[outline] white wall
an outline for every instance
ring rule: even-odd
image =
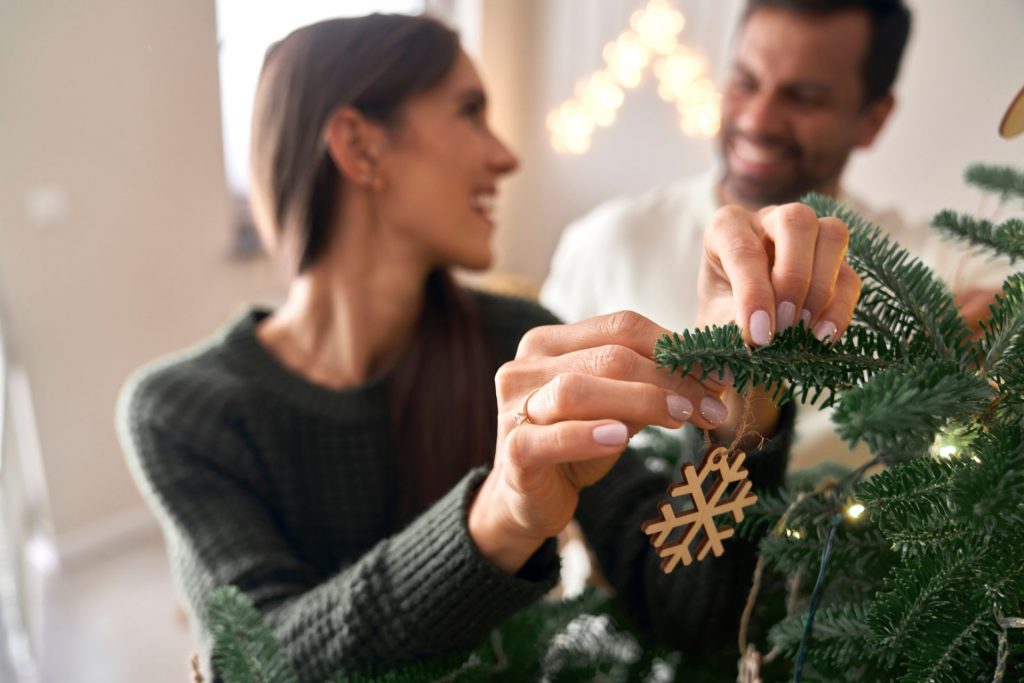
[[[149,359],[194,342],[214,330],[243,300],[274,294],[277,276],[266,262],[241,265],[228,261],[229,207],[221,157],[213,2],[148,0],[14,1],[0,3],[0,293],[13,355],[27,370],[33,390],[58,539],[69,543],[133,525],[142,504],[125,468],[113,425],[114,402],[120,386],[131,370]],[[54,187],[67,198],[66,215],[48,227],[34,226],[26,209],[26,197],[38,187]]]
[[[966,187],[962,180],[964,168],[975,162],[1010,164],[1024,169],[1024,135],[1009,141],[998,136],[997,127],[1011,100],[1024,84],[1024,3],[1020,0],[980,0],[971,3],[958,0],[908,0],[914,12],[914,30],[897,89],[898,107],[873,149],[852,159],[847,178],[849,187],[879,205],[899,207],[909,217],[926,221],[943,207],[975,212],[979,206],[979,192]]]

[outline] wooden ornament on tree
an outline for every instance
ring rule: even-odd
[[[692,505],[677,513],[669,500],[660,505],[661,518],[648,520],[641,527],[644,533],[650,536],[652,545],[659,549],[658,555],[662,558],[661,569],[668,574],[681,562],[685,565],[691,564],[695,558],[689,549],[700,531],[704,532],[696,551],[696,560],[704,560],[710,549],[716,557],[724,553],[722,541],[735,535],[732,526],[717,526],[715,516],[731,513],[736,523],[744,519],[743,508],[752,505],[758,499],[751,492],[752,485],[748,478],[748,471],[742,467],[746,455],[738,450],[731,455],[726,447],[716,447],[706,453],[699,470],[689,463],[682,468],[684,482],[668,487],[668,494],[673,498],[691,498]],[[704,482],[713,474],[718,477],[709,492],[705,495]],[[665,545],[675,530],[681,528],[683,532],[676,542]],[[731,485],[733,494],[723,499]]]

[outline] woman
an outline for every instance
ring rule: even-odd
[[[734,628],[753,564],[753,547],[736,541],[725,556],[664,577],[639,525],[653,515],[667,483],[625,450],[629,435],[645,425],[717,427],[726,421],[722,384],[670,377],[656,368],[649,355],[663,328],[626,312],[564,327],[536,304],[464,290],[448,274],[450,267],[485,268],[492,261],[490,209],[498,179],[515,169],[518,161],[488,128],[483,86],[452,32],[431,19],[375,15],[322,22],[294,32],[268,52],[257,93],[253,126],[253,198],[263,238],[291,269],[288,299],[275,312],[252,310],[200,349],[147,369],[129,383],[121,403],[122,435],[137,479],[161,518],[177,575],[204,636],[205,602],[214,587],[234,583],[254,601],[283,643],[304,680],[321,680],[337,670],[400,662],[473,644],[495,624],[548,591],[558,578],[554,537],[575,515],[630,615],[674,645],[700,649]],[[784,207],[760,218],[739,210],[723,210],[709,234],[700,291],[706,323],[744,320],[748,341],[766,342],[772,334],[776,299],[804,302],[816,321],[833,321],[840,335],[850,319],[859,283],[843,260],[846,229],[836,220],[819,221],[805,208]],[[785,470],[785,433],[746,461],[757,485],[776,486]],[[754,427],[766,435],[785,422],[772,407]]]

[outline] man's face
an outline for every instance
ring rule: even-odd
[[[808,191],[836,194],[839,178],[852,148],[870,145],[893,105],[889,97],[865,106],[862,67],[869,46],[870,22],[865,12],[853,10],[818,17],[776,9],[761,9],[749,16],[743,28],[733,68],[724,94],[720,142],[726,170],[721,187],[723,201],[758,208],[764,205],[794,201]]]

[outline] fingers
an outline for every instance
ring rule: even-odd
[[[776,295],[776,330],[781,331],[793,324],[804,323],[821,341],[833,341],[839,338],[847,328],[860,293],[860,280],[845,260],[849,241],[849,231],[842,221],[834,217],[817,218],[810,208],[800,204],[779,206],[761,216],[765,234],[773,241],[775,256],[772,268],[772,286]]]
[[[557,464],[583,461],[615,454],[625,449],[629,437],[627,429],[623,423],[609,420],[589,420],[585,421],[565,421],[545,426],[526,424],[519,426],[509,434],[506,445],[510,463],[518,467],[524,467],[542,464]]]
[[[671,332],[639,314],[631,311],[622,311],[594,317],[573,324],[543,326],[531,329],[523,337],[518,347],[517,358],[528,356],[557,356],[598,346],[617,345],[631,350],[647,358],[651,357],[655,343],[661,336]]]
[[[850,265],[844,262],[840,267],[831,299],[817,318],[811,320],[811,328],[815,336],[821,341],[832,342],[838,339],[844,334],[852,319],[855,306],[859,298],[861,289],[861,281]]]
[[[726,207],[716,212],[714,221],[705,236],[705,257],[707,268],[719,268],[732,293],[736,321],[743,330],[744,339],[749,345],[763,346],[771,342],[775,330],[775,298],[770,276],[770,261],[765,242],[759,235],[760,227],[756,216],[736,207]],[[714,297],[716,292],[702,292],[702,296]]]
[[[818,238],[819,222],[810,208],[800,204],[788,204],[763,215],[762,222],[767,236],[773,241],[775,257],[771,272],[771,281],[776,299],[776,331],[781,332],[799,321],[799,315],[804,308],[816,265],[816,242]]]
[[[716,426],[725,420],[728,411],[716,394],[706,391],[703,386],[690,377],[678,383],[678,392],[666,390],[648,383],[623,381],[579,373],[567,373],[559,375],[530,395],[525,410],[531,422],[537,425],[549,425],[562,421],[612,419],[626,423],[632,433],[647,425],[653,424],[669,428],[677,428],[689,420],[708,428]]]
[[[833,299],[840,269],[844,264],[849,238],[849,234],[845,224],[837,218],[828,217],[818,220],[818,232],[814,250],[814,270],[803,308],[801,310],[801,319],[817,333],[817,324],[825,320],[838,324],[825,315],[825,311]],[[817,335],[819,339],[825,340],[823,335]],[[833,329],[828,336],[835,334]]]

